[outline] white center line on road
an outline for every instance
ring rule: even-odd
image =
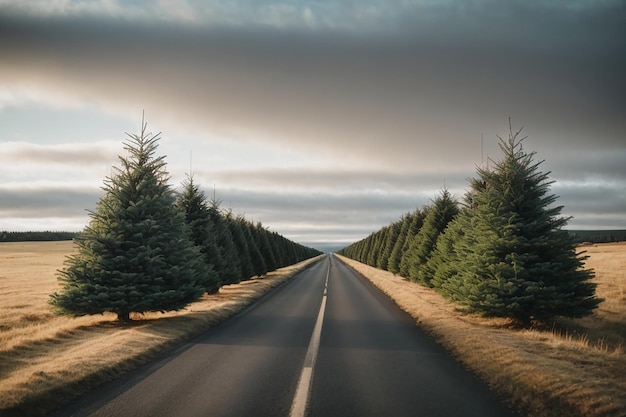
[[[290,413],[290,417],[304,417],[310,391],[314,366],[319,348],[321,333],[327,298],[328,288],[328,282],[330,270],[330,261],[329,263],[322,300],[320,308],[307,351],[303,367],[300,376],[297,389],[293,400]]]

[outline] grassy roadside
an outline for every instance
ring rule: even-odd
[[[202,332],[236,314],[250,304],[313,263],[317,258],[275,271],[262,277],[223,287],[218,294],[208,296],[180,311],[165,313],[153,313],[133,316],[134,322],[127,324],[117,322],[115,314],[107,314],[74,318],[54,316],[50,311],[47,302],[49,294],[57,289],[56,270],[61,268],[66,255],[73,251],[72,242],[0,243],[0,415],[33,417],[44,415],[103,383],[111,380],[151,360],[167,349]]]
[[[597,271],[598,295],[607,299],[594,315],[589,318],[559,322],[552,329],[515,329],[508,320],[483,318],[461,314],[446,300],[434,291],[408,281],[403,278],[340,256],[343,261],[368,279],[391,298],[465,365],[483,379],[515,408],[530,416],[570,417],[574,416],[597,417],[626,417],[626,359],[623,349],[626,336],[626,245],[614,245],[610,251],[601,245],[594,245],[602,256],[596,255],[589,249],[591,257],[588,262],[603,260],[590,266]]]

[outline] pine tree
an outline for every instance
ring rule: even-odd
[[[394,274],[398,274],[400,271],[400,264],[403,254],[403,247],[407,237],[409,228],[411,223],[413,219],[413,213],[408,213],[401,219],[401,226],[396,240],[391,251],[388,263],[388,270]]]
[[[409,270],[410,266],[410,257],[406,255],[409,249],[416,237],[423,224],[424,220],[428,214],[430,207],[426,206],[420,210],[416,210],[415,214],[409,227],[402,251],[403,255],[400,264],[400,270],[399,272],[401,276],[408,278],[410,274]]]
[[[251,230],[253,233],[256,244],[260,251],[266,266],[268,272],[274,271],[278,267],[278,263],[270,242],[269,236],[269,232],[264,228],[260,222],[251,228]]]
[[[240,215],[237,219],[245,239],[248,250],[253,272],[253,275],[262,276],[266,274],[268,270],[263,256],[257,244],[253,231],[253,225]]]
[[[242,272],[238,253],[234,243],[234,239],[225,217],[220,209],[221,201],[214,195],[209,204],[209,214],[215,234],[217,245],[219,249],[221,257],[221,262],[216,265],[216,271],[223,285],[233,284],[241,281],[242,277]]]
[[[275,232],[271,232],[268,234],[268,238],[274,258],[276,262],[276,269],[283,267],[287,265],[287,260],[286,253],[282,249],[282,236]]]
[[[384,238],[385,239],[382,252],[379,257],[377,267],[384,270],[389,270],[389,263],[394,246],[398,238],[402,224],[402,220],[400,220],[391,224],[388,228]]]
[[[526,153],[518,136],[521,130],[514,134],[510,127],[508,141],[499,138],[504,157],[491,169],[477,168],[478,179],[472,180],[472,205],[464,220],[469,226],[454,246],[458,262],[456,270],[443,284],[444,294],[450,294],[469,311],[487,315],[509,317],[525,323],[550,320],[557,316],[578,317],[590,314],[602,300],[595,297],[595,284],[591,282],[593,271],[583,269],[585,257],[576,253],[576,243],[563,228],[569,219],[560,216],[562,206],[554,206],[556,196],[548,194],[550,185],[548,174],[538,171],[541,162],[534,162],[535,152]]]
[[[471,227],[471,223],[467,208],[462,208],[459,213],[448,225],[444,231],[439,237],[435,247],[427,264],[427,267],[432,276],[430,283],[431,286],[448,297],[453,300],[458,300],[454,291],[454,287],[450,288],[451,292],[446,292],[448,280],[459,272],[458,268],[464,257],[468,255],[454,245],[463,239],[465,231]]]
[[[241,270],[241,279],[246,280],[255,275],[254,268],[250,254],[250,250],[248,246],[248,240],[245,235],[241,225],[230,211],[225,217],[226,223],[231,233],[237,256],[238,264]]]
[[[384,229],[381,229],[380,231],[372,233],[368,238],[369,242],[369,246],[367,258],[367,264],[370,266],[376,267],[378,258],[381,251],[382,241],[382,234],[384,233]]]
[[[119,320],[128,321],[132,312],[179,310],[205,293],[201,283],[208,271],[201,255],[191,242],[184,213],[175,207],[175,193],[167,183],[168,179],[163,156],[155,157],[159,135],[153,135],[146,132],[147,125],[142,121],[141,135],[128,135],[129,139],[124,144],[130,156],[119,158],[122,167],[115,167],[113,175],[105,180],[103,188],[105,193],[99,201],[88,225],[77,239],[78,253],[68,258],[64,269],[60,271],[59,279],[64,285],[61,292],[52,294],[50,302],[59,313],[78,315],[112,312],[117,314]]]
[[[427,263],[435,246],[439,236],[458,213],[458,203],[451,195],[448,190],[444,189],[441,193],[434,201],[425,219],[423,224],[408,250],[405,254],[408,260],[409,267],[409,276],[411,280],[430,286],[430,282],[434,272],[427,268]]]
[[[221,284],[219,277],[215,271],[215,266],[222,268],[222,263],[221,254],[217,244],[214,228],[212,224],[206,197],[205,195],[194,182],[192,175],[188,175],[182,184],[183,189],[177,200],[177,206],[185,213],[185,217],[191,233],[191,238],[193,243],[204,256],[204,260],[207,265],[207,273],[202,281],[202,285],[207,293],[211,294],[218,292]]]

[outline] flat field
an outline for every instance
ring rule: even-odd
[[[434,291],[410,282],[403,278],[345,258],[346,262],[371,281],[413,317],[456,357],[488,383],[493,389],[528,416],[547,416],[626,417],[626,284],[626,242],[586,245],[579,248],[589,256],[585,267],[596,270],[597,296],[605,299],[593,315],[578,319],[561,319],[548,328],[520,329],[503,319],[490,319],[460,314],[455,307]]]
[[[27,242],[23,243],[0,243],[0,415],[41,416],[90,389],[152,359],[164,350],[236,313],[250,303],[306,266],[307,262],[279,270],[262,278],[223,287],[217,295],[209,296],[181,311],[134,316],[135,323],[119,324],[113,314],[68,318],[52,314],[48,304],[49,294],[60,288],[55,273],[74,249],[72,242]],[[626,243],[588,245],[580,248],[588,254],[587,266],[596,270],[597,295],[605,300],[591,317],[573,320],[561,320],[549,329],[515,329],[505,320],[486,319],[463,315],[435,292],[388,273],[350,260],[346,261],[389,295],[462,362],[490,384],[494,389],[529,416],[591,416],[622,417],[626,415],[626,287]]]
[[[85,392],[146,362],[172,346],[203,331],[240,311],[268,291],[294,275],[316,259],[309,260],[239,284],[221,287],[219,294],[208,296],[180,311],[130,316],[136,321],[128,324],[118,322],[114,313],[73,318],[53,315],[48,305],[49,295],[60,287],[56,276],[66,257],[74,251],[73,242],[60,242],[0,243],[0,416],[42,416]]]

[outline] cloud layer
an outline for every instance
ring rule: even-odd
[[[620,1],[587,2],[496,1],[392,2],[246,2],[171,2],[77,2],[0,2],[0,93],[0,106],[16,106],[21,95],[62,106],[92,105],[110,114],[135,116],[145,108],[169,136],[195,136],[200,144],[217,137],[240,144],[285,150],[324,161],[319,169],[309,166],[297,171],[289,160],[271,165],[253,157],[233,162],[237,169],[209,168],[199,172],[207,184],[219,182],[236,210],[253,211],[263,221],[302,224],[332,225],[347,224],[352,230],[373,230],[405,213],[412,202],[418,207],[444,185],[461,192],[477,164],[499,156],[496,135],[507,136],[507,117],[512,116],[514,129],[524,124],[527,149],[536,150],[553,176],[559,201],[581,226],[626,227],[623,220],[626,150],[624,135],[626,125],[626,6]],[[59,152],[31,145],[29,161],[79,161],[83,164],[105,156],[97,151],[83,158],[78,149]],[[351,224],[342,213],[355,213]]]

